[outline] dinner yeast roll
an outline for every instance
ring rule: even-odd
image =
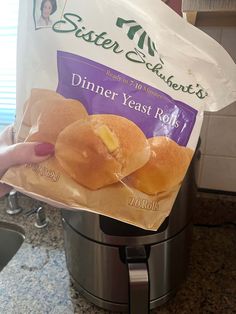
[[[31,116],[31,120],[32,126],[29,135],[26,140],[29,141],[35,141],[48,142],[54,144],[58,135],[65,127],[74,122],[80,119],[86,119],[88,116],[87,112],[85,108],[80,101],[72,99],[68,99],[55,97],[49,97],[36,102],[32,111]]]
[[[24,106],[24,114],[23,121],[25,125],[30,126],[35,122],[33,121],[32,120],[32,112],[36,111],[35,112],[34,117],[38,116],[39,112],[38,113],[39,106],[35,105],[38,101],[45,100],[47,100],[51,98],[64,99],[64,97],[58,93],[54,91],[50,90],[44,89],[33,88],[31,91],[30,97],[29,97]]]
[[[182,181],[184,177],[188,167],[191,160],[190,153],[190,149],[179,145],[174,141],[169,138],[162,136],[158,137],[153,137],[148,140],[150,144],[151,151],[151,155],[149,161],[144,166],[133,173],[127,178],[128,182],[134,187],[139,190],[145,193],[150,195],[154,195],[160,192],[168,191],[177,185]]]
[[[55,148],[55,154],[57,159],[68,175],[72,177],[78,183],[92,190],[95,190],[110,184],[117,182],[126,176],[143,166],[148,160],[150,156],[150,148],[146,137],[137,125],[125,118],[120,116],[108,114],[99,114],[89,116],[88,120],[82,120],[75,122],[64,129],[58,136]]]

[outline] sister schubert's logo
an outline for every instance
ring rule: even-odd
[[[140,49],[144,49],[144,46],[147,45],[149,55],[154,56],[155,52],[157,52],[154,42],[151,39],[146,32],[142,27],[142,26],[138,24],[135,20],[127,20],[120,18],[118,18],[116,24],[117,27],[123,28],[124,24],[126,26],[128,26],[128,30],[127,35],[129,39],[133,40],[136,33],[137,35],[138,42],[137,44]]]

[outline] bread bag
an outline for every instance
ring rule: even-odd
[[[17,106],[15,126],[16,142],[29,141],[49,142],[55,144],[55,156],[39,164],[29,164],[10,168],[1,181],[13,186],[21,192],[60,208],[91,211],[149,230],[156,230],[170,213],[175,199],[190,163],[198,142],[204,111],[217,111],[236,100],[236,67],[230,56],[217,42],[195,27],[189,24],[161,1],[155,0],[69,0],[47,1],[50,9],[46,17],[41,1],[20,1],[17,62]]]

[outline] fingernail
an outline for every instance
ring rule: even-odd
[[[54,145],[50,143],[40,143],[38,144],[34,147],[35,153],[37,156],[43,156],[50,155],[54,154]]]

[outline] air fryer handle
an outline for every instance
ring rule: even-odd
[[[149,276],[147,264],[146,259],[146,254],[145,247],[141,246],[142,247],[126,247],[126,260],[128,269],[129,277],[129,314],[149,314]]]

